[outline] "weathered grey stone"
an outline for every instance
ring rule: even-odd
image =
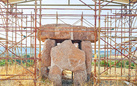
[[[45,41],[41,55],[42,65],[42,67],[49,67],[51,64],[51,59],[50,54],[51,48],[55,46],[55,40],[52,40],[49,39],[45,40]]]
[[[75,71],[74,74],[74,86],[84,86],[85,81],[87,81],[87,75],[86,70],[84,71]]]
[[[92,49],[91,42],[89,41],[82,41],[81,45],[81,49],[85,52],[85,56],[86,60],[85,58],[86,68],[87,74],[91,74],[91,68],[92,54]]]

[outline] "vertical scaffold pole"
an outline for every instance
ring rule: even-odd
[[[9,10],[8,5],[8,0],[7,0],[7,4],[6,17],[6,30],[5,28],[6,32],[6,58],[8,58],[8,53],[9,55],[8,50],[8,8]],[[8,59],[6,59],[6,74],[8,74]]]
[[[96,21],[97,17],[96,12],[97,11],[96,6],[97,3],[96,0],[95,1],[95,11],[94,9],[95,13],[95,17],[94,15],[95,19],[95,24],[94,33],[95,37],[94,42],[94,85],[96,82],[96,57],[97,59],[96,50],[96,42],[97,34],[96,25]]]
[[[99,1],[99,11],[98,24],[98,32],[99,30],[98,35],[98,76],[99,86],[100,84],[100,30],[101,32],[100,23],[100,18],[101,10],[100,3],[101,5],[100,0]]]
[[[131,64],[131,53],[130,55],[131,49],[130,45],[131,43],[130,39],[131,35],[130,37],[131,27],[131,18],[130,20],[131,16],[130,18],[131,11],[130,6],[130,0],[129,1],[129,52],[128,50],[129,54],[129,66],[128,77],[128,81],[130,82],[131,73],[130,75]]]
[[[40,82],[41,78],[41,37],[39,36],[40,37],[39,40],[39,55],[40,53],[39,58],[39,77],[40,75],[39,80]],[[43,0],[40,0],[40,11],[39,9],[40,17],[39,15],[40,26],[39,26],[41,30],[41,17],[42,19],[41,11],[42,13],[41,6],[41,1]],[[41,33],[40,29],[38,34]],[[40,84],[38,85],[40,86]]]
[[[56,12],[56,24],[58,24],[58,12]]]
[[[82,11],[81,20],[81,26],[83,26],[83,13]]]
[[[36,43],[36,38],[37,26],[37,0],[35,0],[35,51],[34,62],[35,66],[34,70],[35,68],[34,73],[34,86],[36,86],[37,77],[36,73],[37,67],[37,63],[36,50],[36,46],[37,48]]]

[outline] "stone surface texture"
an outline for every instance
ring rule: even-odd
[[[73,34],[73,40],[78,40],[89,41],[94,42],[95,38],[94,33],[94,29],[93,28],[89,28],[82,26],[75,26],[73,30],[74,31]]]
[[[91,67],[92,53],[92,49],[91,42],[89,41],[82,41],[81,45],[81,49],[85,52],[85,58],[86,68],[87,74],[91,74]]]
[[[85,65],[85,52],[81,50],[74,46],[76,45],[72,44],[71,40],[65,40],[64,42],[57,46],[52,48],[51,51],[51,67],[55,65],[58,65],[61,69],[73,71],[80,70],[85,70],[86,66]]]
[[[52,68],[50,70],[48,78],[53,81],[54,86],[62,86],[62,72],[60,68],[57,66],[56,65],[52,66]]]
[[[50,65],[51,67],[51,59],[50,54],[51,48],[55,46],[55,40],[46,39],[44,43],[43,48],[41,55],[41,59],[42,63],[41,68],[41,72],[42,76],[43,76],[47,77],[47,73],[48,71],[47,70]]]
[[[87,80],[87,75],[86,70],[84,71],[75,71],[74,74],[74,86],[84,86],[84,84]]]
[[[42,31],[38,31],[37,36],[38,40],[40,37],[43,42],[47,39],[62,39],[67,40],[65,39],[76,40],[80,40],[87,41],[85,40],[89,41],[94,42],[95,37],[94,34],[94,28],[81,26],[74,26],[67,24],[46,24],[48,25],[44,25],[39,29]]]
[[[51,48],[55,46],[55,40],[52,40],[48,39],[46,40],[45,41],[43,47],[43,49],[41,55],[42,63],[44,67],[49,67],[51,64],[51,57],[50,56]]]
[[[91,42],[89,41],[82,41],[81,45],[81,49],[85,52],[85,61],[86,65],[87,79],[89,82],[91,74],[91,69],[92,55],[92,49]]]
[[[78,79],[80,78],[78,77],[81,77],[83,82],[84,81],[86,81],[87,75],[86,71],[85,58],[85,52],[81,50],[74,46],[76,45],[72,44],[71,40],[65,40],[64,42],[59,45],[52,48],[51,51],[51,68],[49,74],[49,79],[54,82],[55,85],[60,86],[61,86],[61,84],[60,80],[62,76],[61,75],[63,70],[69,70],[74,72],[75,82],[75,83],[79,83],[82,81]]]

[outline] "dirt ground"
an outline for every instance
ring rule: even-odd
[[[5,81],[6,80],[1,80],[0,82],[0,86],[34,86],[34,81],[32,80],[9,80],[12,79],[30,79],[34,78],[30,72],[17,65],[15,66],[17,67],[13,66],[9,66],[8,69],[8,73],[9,75],[12,74],[16,75],[18,74],[22,74],[26,76],[1,76],[0,75],[0,79],[9,79]],[[128,69],[124,69],[123,67],[122,71],[123,75],[124,76],[126,77],[119,77],[121,74],[121,68],[116,68],[116,74],[115,72],[115,68],[111,68],[111,71],[110,69],[102,74],[101,75],[101,79],[118,79],[116,80],[110,80],[112,81],[104,80],[105,81],[101,80],[100,83],[101,84],[96,86],[127,86],[124,82],[119,79],[127,79],[126,75],[127,77],[128,75]],[[42,80],[37,81],[37,85],[40,86],[38,85],[43,86],[53,86],[53,84],[50,80],[46,79],[47,80],[40,79]],[[64,86],[73,86],[72,82],[73,81],[69,79],[65,80],[64,78],[63,85]],[[84,85],[82,86],[93,86],[95,85],[93,81],[93,79],[92,79],[88,82],[84,83]],[[4,74],[3,75],[7,72],[6,71],[5,65],[4,67],[0,67],[0,74]],[[131,76],[135,76],[135,69],[131,69],[130,72],[131,70]],[[71,78],[71,72],[67,72],[69,73],[64,75],[66,75],[66,77]],[[28,70],[29,70],[34,72],[33,68],[29,67],[28,66]],[[105,70],[104,69],[103,67],[100,67],[100,70],[101,72]],[[92,71],[94,71],[93,69],[95,68],[93,67],[92,66]],[[98,67],[96,67],[97,71],[98,73]],[[130,78],[133,79],[134,79],[134,77]],[[135,86],[137,85],[132,85]]]

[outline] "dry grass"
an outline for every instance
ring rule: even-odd
[[[112,67],[112,68],[105,72],[101,74],[102,77],[101,78],[104,79],[126,79],[129,77],[121,77],[121,68],[116,68],[116,72],[114,67]],[[122,68],[122,76],[128,76],[129,70],[129,69],[125,68]],[[136,69],[130,69],[130,73],[132,77],[133,75],[134,77],[130,78],[132,79],[136,79],[135,78],[135,74]],[[104,71],[104,67],[100,67],[100,72],[103,72]],[[96,67],[97,72],[98,74],[98,67]],[[107,77],[103,77],[103,76],[109,76]],[[94,69],[94,67],[91,68]],[[92,72],[93,72],[93,71],[92,70]]]
[[[8,74],[16,75],[14,74],[19,75],[26,75],[24,76],[0,76],[0,79],[33,79],[34,78],[33,74],[26,70],[22,67],[18,65],[14,66],[12,65],[8,67]],[[34,81],[32,80],[1,80],[0,82],[0,86],[34,86]],[[43,80],[37,81],[37,85],[44,86],[53,86],[51,80],[50,82],[47,78],[46,80]],[[6,70],[5,65],[4,67],[0,67],[0,74],[6,74]],[[34,72],[34,69],[32,67],[28,67],[30,68],[26,68],[29,70],[33,72]]]
[[[28,71],[22,68],[22,67],[18,65],[17,64],[15,68],[15,65],[10,65],[8,68],[8,74],[17,74],[15,75],[22,74],[27,76],[0,76],[0,79],[23,79],[34,78],[34,76]],[[101,81],[102,84],[104,84],[100,86],[109,86],[109,84],[113,83],[116,85],[110,85],[112,86],[116,86],[120,84],[118,83],[121,83],[121,86],[124,85],[122,86],[126,86],[125,85],[117,80],[121,79],[125,79],[128,77],[122,77],[124,78],[118,77],[116,76],[119,76],[121,72],[121,68],[116,68],[116,75],[115,72],[115,68],[111,68],[111,74],[109,69],[108,71],[103,73],[101,76],[109,76],[107,77],[100,77],[103,79],[118,79],[115,81],[109,81],[111,82]],[[0,86],[34,86],[34,81],[32,80],[1,80],[0,82]],[[37,83],[38,86],[53,86],[53,84],[50,80],[46,79],[47,80],[38,80]],[[0,74],[4,74],[6,73],[6,69],[4,65],[3,67],[0,67]],[[122,69],[123,75],[128,75],[128,69]],[[92,82],[87,82],[89,83],[86,83],[82,86],[94,86]],[[135,73],[135,69],[131,69],[131,75],[133,75],[134,77]],[[28,67],[29,70],[33,72],[34,72],[33,68],[32,67]],[[101,72],[105,69],[102,67],[100,67]],[[69,72],[65,72],[70,76],[72,74]],[[91,68],[94,69],[94,67]],[[65,75],[67,75],[66,73]]]

